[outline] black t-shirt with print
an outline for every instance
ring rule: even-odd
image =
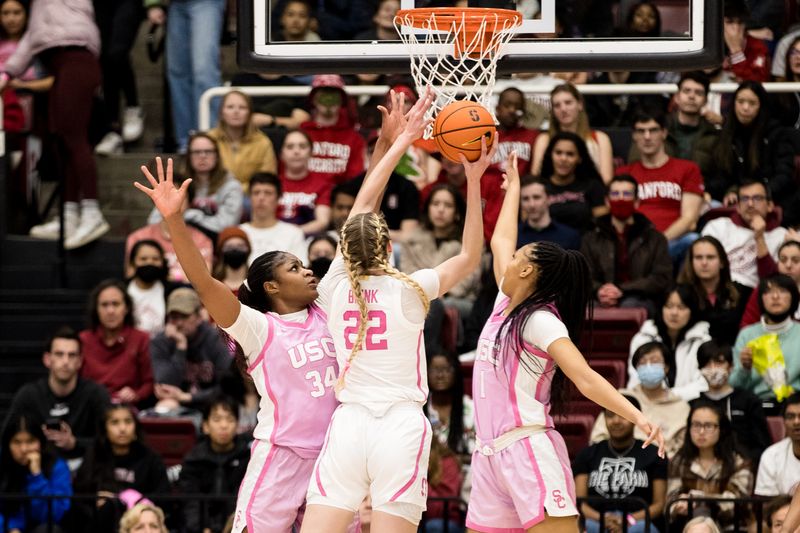
[[[611,450],[610,441],[606,440],[582,449],[573,461],[573,474],[588,474],[588,496],[608,498],[639,498],[648,503],[652,503],[652,481],[656,479],[667,480],[668,466],[667,460],[658,457],[656,445],[642,449],[643,440],[635,440],[633,446],[625,454],[623,450]],[[625,509],[631,513],[636,507]],[[593,509],[599,507],[592,504]]]
[[[592,208],[604,205],[605,190],[602,182],[597,179],[578,179],[567,185],[556,185],[548,181],[545,186],[548,197],[551,218],[561,223],[569,226],[583,233],[593,228],[593,221]]]

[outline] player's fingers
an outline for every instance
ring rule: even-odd
[[[171,157],[167,159],[167,180],[171,185],[173,182],[173,160]]]
[[[187,178],[189,179],[185,179],[180,188],[179,191],[182,194],[187,192],[188,190],[189,185],[191,184],[192,180],[191,178]]]
[[[134,186],[146,194],[147,194],[151,199],[153,194],[153,190],[149,188],[146,187],[138,182],[133,182]]]
[[[140,169],[149,182],[153,187],[156,187],[158,183],[157,182],[155,178],[150,171],[146,166],[142,165]]]
[[[164,174],[164,169],[162,160],[160,156],[159,156],[157,157],[156,158],[156,166],[158,182],[160,183],[164,181],[165,181]]]

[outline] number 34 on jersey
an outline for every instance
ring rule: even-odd
[[[333,363],[323,367],[321,364],[315,364],[324,359],[335,360],[336,356],[333,341],[329,338],[324,338],[320,340],[315,340],[296,345],[288,350],[288,355],[293,368],[299,369],[307,365],[312,367],[304,376],[310,383],[312,389],[310,393],[312,397],[317,398],[324,396],[327,389],[332,389],[337,381],[336,368]]]

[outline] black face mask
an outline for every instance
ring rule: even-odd
[[[321,257],[311,261],[309,266],[313,273],[316,278],[320,279],[327,273],[332,262],[332,260],[326,257]]]
[[[225,264],[234,269],[237,269],[244,265],[247,260],[249,256],[249,252],[245,250],[235,249],[223,251],[223,260]]]
[[[163,280],[166,276],[166,269],[163,267],[155,265],[141,265],[136,268],[135,276],[145,283],[149,284],[159,280]]]

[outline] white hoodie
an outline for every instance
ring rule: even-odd
[[[709,322],[699,321],[687,331],[684,339],[680,342],[675,351],[675,383],[671,389],[674,393],[687,402],[699,397],[701,393],[708,390],[708,384],[700,372],[697,361],[697,352],[700,345],[711,339],[709,332]],[[632,363],[632,356],[636,350],[645,343],[655,341],[664,342],[658,333],[654,320],[650,319],[644,322],[640,329],[631,340],[628,367],[629,382],[626,388],[631,389],[640,383],[637,373]]]

